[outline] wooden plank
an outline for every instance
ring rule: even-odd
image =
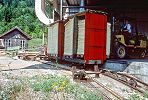
[[[65,25],[65,36],[64,40],[65,38],[64,43],[64,55],[73,55],[73,44],[74,46],[73,41],[74,37],[73,39],[74,35],[74,18],[70,19],[69,20]]]
[[[55,24],[49,27],[48,40],[48,48],[47,51],[48,49],[47,53],[50,54],[58,54],[58,24],[60,23],[55,23]]]
[[[85,39],[85,20],[78,20],[78,43],[77,54],[80,55],[84,55],[84,45],[85,41],[84,43]]]
[[[7,47],[8,52],[9,51],[18,50],[20,49],[20,46],[15,46],[13,47]]]

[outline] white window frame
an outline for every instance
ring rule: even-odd
[[[8,39],[8,46],[10,47],[12,45],[11,41],[12,43],[11,39]]]
[[[21,48],[24,49],[25,48],[25,44],[26,44],[25,40],[21,40]]]
[[[12,42],[11,39],[5,39],[4,41],[5,47],[9,47],[12,46]]]

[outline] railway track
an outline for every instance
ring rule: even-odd
[[[93,89],[92,88],[96,90],[97,88],[100,92],[100,89],[102,89],[102,91],[106,91],[106,93],[111,94],[109,96],[103,92],[100,93],[103,95],[103,96],[105,100],[113,100],[113,98],[117,98],[119,100],[124,100],[121,96],[116,93],[102,84],[94,79],[90,77],[88,78],[90,78],[92,82],[87,82],[87,83],[90,87],[89,88]],[[51,66],[58,67],[65,70],[69,70],[69,72],[71,68],[68,68],[64,66],[60,67],[62,66],[57,64],[52,63],[48,63],[40,60],[37,60],[40,62]],[[67,75],[72,76],[72,74],[66,73]],[[91,90],[92,91],[93,93],[93,90]]]
[[[124,73],[117,73],[110,71],[106,70],[102,70],[101,68],[100,74],[112,79],[115,81],[117,81],[124,85],[126,85],[128,87],[133,89],[133,90],[138,92],[143,96],[146,90],[147,92],[148,88],[148,84],[145,83],[131,76]],[[101,90],[106,92],[102,93],[104,92],[101,93],[105,99],[106,100],[111,100],[113,99],[122,100],[126,99],[124,97],[118,94],[118,92],[114,92],[116,91],[102,84],[102,83],[96,80],[100,78],[95,78],[88,75],[87,76],[87,78],[91,79],[91,82],[88,82],[89,85],[93,87],[92,88],[98,89],[98,90],[102,89]],[[66,65],[56,64],[51,62],[47,62],[39,60],[39,62],[52,66],[57,67],[57,68],[69,71],[71,71],[71,67],[68,66],[70,65]],[[67,75],[72,76],[72,74],[63,72]],[[85,73],[87,74],[87,72]],[[108,94],[105,94],[106,93]]]
[[[148,84],[145,83],[132,76],[128,75],[124,73],[115,73],[110,71],[106,71],[106,70],[102,72],[102,75],[104,75],[113,79],[131,88],[138,92],[142,95],[144,95],[147,90],[148,92]]]
[[[82,83],[81,81],[81,84],[87,87],[88,87],[91,92],[94,92],[95,89],[95,92],[97,88],[98,92],[98,96],[101,96],[99,95],[103,96],[103,99],[106,100],[112,100],[112,98],[108,96],[108,95],[101,91],[100,92],[100,88],[94,84],[90,82],[84,82]]]
[[[102,96],[103,96],[105,100],[111,100],[113,99],[104,93],[105,92],[99,91]],[[89,83],[87,84],[91,87],[88,88],[94,89],[95,89],[95,90],[99,88],[99,87],[96,87],[93,83]],[[94,91],[92,90],[91,90],[92,92]],[[100,90],[101,89],[99,89],[99,90]]]
[[[88,78],[91,78],[92,82],[88,83],[95,87],[98,87],[96,88],[102,91],[104,91],[104,93],[102,92],[103,97],[104,95],[105,100],[124,100],[124,97],[121,96],[117,93],[111,89],[99,82],[95,79],[91,77]]]

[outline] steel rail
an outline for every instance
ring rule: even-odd
[[[106,93],[101,92],[102,95],[104,96],[105,100],[113,100],[105,94]],[[40,60],[38,60],[38,62],[49,65],[53,66],[57,66],[55,64],[43,62]],[[92,83],[88,82],[87,84],[89,84],[94,88],[96,88]],[[61,66],[58,66],[62,69],[64,69],[64,67],[61,68]],[[67,73],[66,74],[71,76],[73,76]],[[92,89],[91,91],[93,92]],[[67,68],[66,69],[67,71]],[[65,72],[64,71],[64,73],[65,73]]]
[[[102,95],[104,96],[105,100],[112,100],[112,98],[108,97],[105,93],[101,92]],[[94,88],[96,88],[96,86],[95,86],[91,83],[89,82],[88,84],[92,86]]]
[[[140,92],[143,96],[145,92],[135,87],[124,81],[117,78],[111,76],[103,73],[102,75],[104,75],[113,79],[129,87],[139,92]]]
[[[140,80],[136,78],[124,73],[118,72],[117,74],[123,75],[129,78],[132,78],[138,82],[144,85],[148,88],[148,84],[143,82],[143,81]]]
[[[129,84],[128,82],[119,79],[114,77],[110,75],[108,75],[104,73],[103,72],[101,74],[111,78],[131,88],[132,88],[137,91],[140,92],[143,96],[145,92]],[[58,64],[56,64],[52,62],[50,63],[44,62],[45,61],[37,60],[39,62],[43,63],[43,64],[47,64],[47,65],[55,66],[61,69],[68,70],[68,71],[71,71],[71,68],[66,66],[61,66],[61,64],[60,65]],[[133,77],[131,77],[129,75],[123,74],[122,73],[117,73],[117,76],[119,74],[119,75],[123,75],[130,78],[133,78]],[[140,81],[141,81],[135,78],[134,78],[138,82],[144,85],[147,86],[147,84]],[[102,70],[104,71],[107,72],[106,70]],[[103,85],[100,83],[100,85]],[[108,71],[109,72],[109,71]]]
[[[96,83],[98,85],[105,89],[105,90],[109,92],[113,95],[120,100],[124,100],[125,99],[118,94],[114,92],[114,91],[109,88],[105,86],[101,83],[89,76],[88,76],[91,80],[92,78],[92,81]]]

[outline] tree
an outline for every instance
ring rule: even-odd
[[[34,5],[34,0],[0,0],[0,34],[1,34],[7,31],[16,26],[20,27],[21,29],[30,35],[31,35],[35,38],[40,37],[42,37],[42,32],[43,34],[42,28],[42,24],[38,19],[35,14]]]

